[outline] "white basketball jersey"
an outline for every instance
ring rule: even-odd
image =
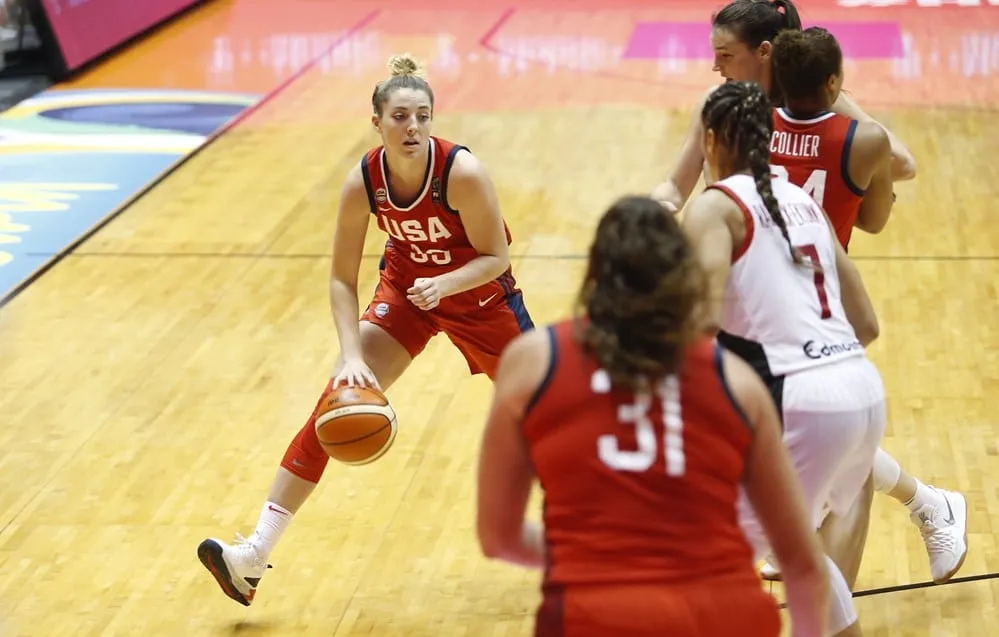
[[[754,179],[748,175],[735,175],[712,184],[733,198],[746,215],[747,245],[738,246],[728,282],[723,310],[722,330],[758,346],[770,373],[779,376],[865,354],[864,350],[847,318],[841,302],[841,289],[836,267],[836,253],[833,235],[825,215],[810,196],[797,186],[785,180],[773,180],[772,187],[792,243],[806,259],[821,264],[821,270],[794,263],[788,246],[756,190]]]

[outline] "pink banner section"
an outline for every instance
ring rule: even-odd
[[[711,25],[706,22],[641,22],[636,25],[623,55],[627,59],[709,59],[714,56],[710,43]],[[822,26],[835,35],[847,59],[880,59],[900,57],[904,54],[900,26],[893,22],[824,22],[818,25],[805,26]]]

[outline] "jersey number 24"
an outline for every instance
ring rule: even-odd
[[[824,205],[823,201],[826,187],[827,170],[817,169],[810,173],[807,179],[802,184],[795,184],[805,191],[820,207]],[[786,167],[777,165],[771,165],[771,173],[774,178],[790,181],[789,174]]]
[[[617,436],[610,434],[601,435],[597,440],[598,456],[605,465],[617,471],[641,472],[649,470],[656,462],[659,451],[659,438],[663,443],[664,461],[667,475],[674,477],[682,476],[685,471],[685,457],[683,445],[683,430],[678,377],[670,376],[655,385],[652,392],[636,393],[634,402],[618,405],[618,423],[634,426],[637,450],[621,450]],[[660,403],[662,419],[652,419],[651,408],[654,400]],[[596,374],[606,374],[599,370]],[[594,386],[603,385],[595,382]]]

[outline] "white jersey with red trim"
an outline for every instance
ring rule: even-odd
[[[824,213],[804,190],[785,180],[773,180],[773,191],[787,225],[791,241],[807,260],[820,265],[821,269],[795,264],[779,228],[772,220],[756,188],[753,177],[740,173],[709,186],[724,192],[740,206],[746,219],[746,237],[742,245],[736,246],[723,309],[722,330],[753,348],[764,360],[752,361],[775,377],[865,354],[864,350],[846,316],[841,300],[841,287],[836,268],[835,240]]]

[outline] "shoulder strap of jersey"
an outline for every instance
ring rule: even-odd
[[[447,211],[453,214],[459,214],[458,210],[453,208],[448,201],[447,194],[450,173],[457,154],[463,150],[471,152],[467,147],[450,141],[435,137],[433,139],[445,160],[441,163],[437,169],[440,173],[434,176],[439,177],[440,183],[440,203]]]
[[[752,243],[755,230],[755,223],[751,212],[742,198],[731,186],[725,179],[706,186],[705,190],[713,189],[723,193],[737,205],[744,217],[745,233],[743,240],[739,245],[733,245],[731,263],[734,264],[748,251]]]
[[[376,200],[378,199],[377,194],[380,189],[382,192],[382,197],[387,198],[383,181],[378,163],[382,147],[378,147],[367,152],[361,159],[360,166],[368,200],[370,212],[373,214],[377,214]]]
[[[854,138],[858,124],[858,120],[844,117],[848,122],[842,146],[840,169],[842,179],[847,188],[854,194],[860,197],[864,196],[866,191],[855,184],[849,174],[849,158]]]

